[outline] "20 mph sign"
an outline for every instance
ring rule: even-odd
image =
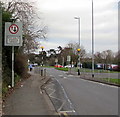
[[[22,46],[22,23],[20,22],[15,23],[7,22],[5,24],[5,46]]]

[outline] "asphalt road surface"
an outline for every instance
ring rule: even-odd
[[[47,68],[47,72],[50,77],[52,77],[53,81],[51,84],[49,84],[50,89],[52,89],[53,86],[54,88],[58,86],[58,84],[61,85],[61,86],[64,90],[65,97],[68,98],[68,102],[70,102],[70,105],[75,112],[79,115],[118,115],[118,87],[106,85],[107,84],[98,83],[81,79],[79,78],[80,76],[67,75],[66,72],[55,70],[57,69],[51,68]],[[64,112],[71,112],[71,109],[68,105],[68,109],[64,108]],[[55,82],[57,81],[58,82],[57,86],[55,86]],[[56,92],[55,91],[52,92],[50,93],[51,95]],[[63,104],[65,105],[65,101],[67,104],[67,100],[66,102],[65,100]],[[61,109],[61,108],[63,105],[58,108]],[[58,97],[60,97],[59,95]],[[70,111],[68,110],[70,109]],[[54,97],[55,99],[55,96]]]

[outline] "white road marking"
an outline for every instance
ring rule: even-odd
[[[63,107],[65,105],[66,101],[64,101],[61,106],[57,111],[60,111]]]
[[[60,111],[60,113],[68,113],[75,112],[75,110],[70,110],[66,111]]]
[[[40,94],[44,94],[43,93],[41,89],[41,86],[39,86],[39,90]]]
[[[63,87],[57,79],[56,79],[59,84],[61,87],[64,93],[66,98],[70,104],[70,108],[73,109],[72,104],[65,91]]]
[[[57,75],[61,77],[64,75]]]
[[[63,107],[65,105],[66,101],[62,99],[60,99],[56,97],[52,96],[55,92],[56,90],[52,88],[47,88],[52,91],[50,94],[48,94],[50,97],[58,100],[62,102],[62,104],[58,110],[60,111]],[[73,109],[72,104],[67,95],[63,87],[58,80],[54,77],[54,80],[55,78],[61,87],[64,93],[66,98],[70,105],[70,109],[72,110],[69,111],[63,111],[65,112],[77,112]],[[48,86],[50,87],[54,85],[55,85],[52,80],[52,83]],[[67,79],[67,77],[64,77],[62,76],[64,75],[59,75],[57,76],[62,77],[65,79]],[[74,75],[69,75],[72,76]],[[51,76],[52,76],[52,75],[51,74]],[[62,112],[62,111],[61,111],[61,112]]]
[[[67,76],[73,77],[73,75],[69,75]]]
[[[55,93],[56,90],[52,89],[54,91],[48,95],[50,96],[54,93]]]
[[[49,97],[62,101],[60,102],[64,101],[60,99],[53,96],[51,96]]]
[[[54,86],[54,84],[52,83],[46,86],[49,87]]]

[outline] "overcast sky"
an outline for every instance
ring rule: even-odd
[[[59,46],[65,47],[69,42],[78,42],[78,20],[73,18],[76,16],[80,17],[80,44],[85,48],[87,52],[91,52],[92,34],[92,6],[92,0],[26,0],[29,1],[34,1],[36,9],[38,14],[41,18],[42,22],[47,26],[48,26],[48,32],[47,41],[41,41],[41,46],[44,46],[46,50],[53,48],[55,49]],[[94,36],[95,44],[94,42],[95,48],[95,52],[110,49],[117,53],[118,49],[118,4],[119,0],[93,0],[94,4]],[[7,0],[5,1],[9,1],[11,0]]]
[[[48,26],[48,32],[47,41],[45,41],[41,42],[43,47],[44,45],[45,49],[55,48],[53,49],[55,49],[59,46],[65,47],[67,43],[72,42],[78,42],[78,20],[73,18],[78,15],[80,18],[80,42],[83,47],[88,51],[86,52],[91,52],[92,28],[91,30],[92,24],[91,16],[92,10],[92,0],[40,0],[36,1],[36,6],[39,10],[40,16],[43,20],[44,24]],[[118,49],[118,1],[120,0],[93,0],[94,2],[94,32],[95,48],[95,52],[97,51],[101,51],[109,49],[113,50],[115,53]]]

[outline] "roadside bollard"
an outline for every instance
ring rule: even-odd
[[[80,69],[78,69],[78,75],[80,75]]]
[[[46,76],[46,69],[44,69],[44,79]]]
[[[41,69],[41,76],[43,76],[43,69]]]
[[[40,67],[38,67],[38,72],[40,75]]]

